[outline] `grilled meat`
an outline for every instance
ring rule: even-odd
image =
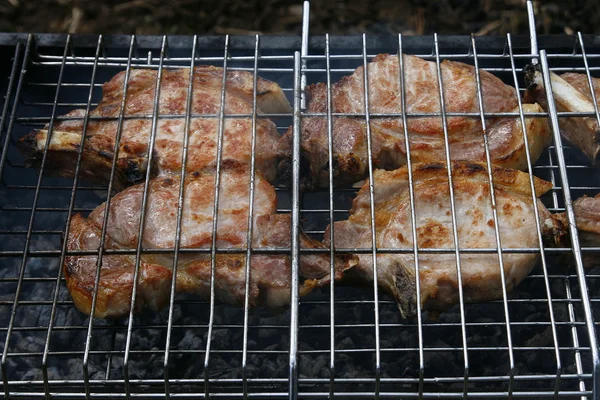
[[[117,160],[115,187],[119,189],[143,179],[148,167],[148,152],[152,129],[157,70],[131,69]],[[186,68],[163,71],[160,87],[159,111],[152,167],[153,173],[180,172],[185,128],[185,118],[190,70]],[[103,183],[109,180],[118,128],[125,76],[124,70],[103,85],[103,99],[91,113],[83,149],[82,176]],[[55,174],[68,177],[73,176],[84,127],[85,110],[73,110],[54,124],[48,149],[48,167]],[[193,117],[189,129],[189,157],[185,168],[190,172],[216,165],[219,119],[215,117]],[[218,115],[220,111],[223,68],[209,66],[195,67],[191,113]],[[249,163],[251,154],[252,118],[225,118],[222,159]],[[256,166],[272,182],[277,174],[278,141],[280,137],[272,121],[261,118],[256,120]],[[253,75],[247,72],[229,71],[226,79],[225,114],[252,114]],[[257,112],[279,113],[290,111],[290,106],[280,87],[275,83],[257,78]],[[29,165],[39,165],[46,147],[48,131],[47,125],[44,129],[36,130],[21,139],[21,148]]]
[[[342,185],[355,182],[365,177],[368,165],[365,117],[335,117],[333,123],[332,138],[335,182]],[[441,113],[439,87],[435,62],[429,62],[414,56],[404,55],[406,113]],[[394,55],[379,55],[368,65],[369,77],[369,113],[402,113],[398,57]],[[506,168],[526,169],[527,165],[522,127],[520,118],[493,118],[486,122],[492,162]],[[402,117],[384,118],[373,116],[370,121],[373,167],[392,170],[406,163],[406,150]],[[479,112],[475,68],[459,62],[443,61],[441,65],[446,112]],[[311,180],[309,186],[327,186],[329,173],[328,158],[328,134],[326,117],[310,117],[303,121],[301,142],[303,155],[309,165]],[[445,160],[444,134],[441,116],[408,118],[407,127],[410,137],[411,158],[415,163]],[[486,161],[481,120],[477,117],[451,116],[447,120],[451,158],[458,160]],[[331,87],[332,112],[356,114],[364,113],[364,67],[358,67],[353,75],[345,77]],[[485,112],[516,112],[518,106],[516,90],[488,72],[481,70],[480,74]],[[527,137],[533,163],[551,139],[545,118],[526,118]],[[323,82],[306,87],[311,99],[308,105],[308,112],[327,112],[327,87]],[[537,104],[524,104],[524,112],[542,111]],[[291,129],[281,140],[291,142]],[[285,159],[281,167],[284,172],[290,167]]]
[[[560,112],[595,112],[594,105],[589,83],[586,74],[572,73],[565,73],[560,76],[550,71],[552,86],[552,91],[556,108]],[[581,117],[559,117],[559,124],[562,136],[573,145],[583,152],[593,165],[598,165],[600,150],[600,130],[597,117]],[[527,95],[540,103],[544,109],[548,109],[542,74],[537,67],[529,66],[526,70],[526,82],[529,86]],[[600,102],[600,79],[592,77],[593,88],[597,103]]]
[[[584,196],[575,200],[572,204],[575,215],[575,221],[581,246],[586,247],[596,247],[600,246],[600,193],[594,197]],[[583,259],[583,263],[586,268],[590,268],[599,265],[598,254],[594,254],[586,252],[582,254]],[[555,216],[564,226],[568,226],[568,218],[565,211],[564,213],[555,214]],[[565,236],[559,245],[562,247],[569,247],[571,244],[567,235]]]
[[[217,249],[231,249],[246,250],[247,238],[250,175],[247,169],[227,168],[222,172],[218,210]],[[180,244],[182,249],[209,249],[212,241],[213,209],[215,177],[213,171],[186,175]],[[178,176],[155,177],[149,184],[146,216],[142,245],[144,249],[174,249],[177,227],[176,220],[180,182]],[[136,259],[134,254],[103,254],[95,313],[95,317],[116,317],[129,313]],[[289,255],[283,254],[253,254],[250,267],[249,296],[250,305],[263,305],[269,307],[278,307],[289,303],[291,269]],[[276,190],[257,172],[255,181],[252,242],[254,249],[290,247],[290,214],[276,214]],[[119,193],[111,199],[106,235],[106,249],[133,249],[137,247],[144,184],[138,184]],[[172,277],[173,251],[154,254],[143,252],[141,256],[136,301],[136,311],[146,307],[157,311],[168,302]],[[64,268],[67,286],[79,311],[90,314],[96,273],[97,255],[77,255],[72,253],[66,257]],[[217,300],[236,305],[243,304],[245,291],[245,254],[216,253],[215,290]],[[209,294],[211,271],[211,253],[181,252],[178,261],[176,279],[176,291],[194,293],[204,296]],[[86,218],[78,214],[73,216],[68,235],[68,251],[98,250],[106,203],[99,206]],[[305,279],[300,288],[300,294],[306,294],[313,288],[327,283],[330,278],[330,260],[327,254],[303,254],[300,259],[300,276]],[[337,277],[356,262],[352,256],[339,256],[335,265]],[[302,248],[322,248],[322,244],[301,234]]]
[[[407,317],[413,316],[419,306],[428,310],[445,310],[459,301],[455,253],[419,253],[420,298],[417,302],[410,201],[409,195],[408,170],[406,166],[394,171],[376,170],[374,176],[374,189],[376,244],[380,248],[407,249],[412,251],[395,254],[377,254],[378,285],[396,300],[403,315]],[[496,239],[486,164],[477,163],[455,162],[452,169],[458,239],[460,249],[496,248]],[[413,165],[417,242],[418,248],[454,249],[450,196],[446,165],[437,162]],[[493,166],[493,175],[500,237],[503,248],[539,247],[531,194],[529,176],[522,172]],[[502,298],[501,273],[497,253],[460,253],[464,300],[468,302],[485,301]],[[333,223],[335,248],[371,248],[371,220],[369,186],[367,181],[354,200],[349,219]],[[511,253],[503,255],[504,272],[509,292],[526,277],[537,262],[538,253]],[[358,275],[358,280],[373,282],[373,263],[371,254],[360,254],[358,264],[350,273]],[[555,234],[550,213],[538,199],[541,230],[549,237]],[[540,196],[552,187],[549,182],[535,178],[535,195]],[[328,227],[325,233],[326,244],[330,235]]]

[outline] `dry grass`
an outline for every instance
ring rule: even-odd
[[[70,0],[7,0],[0,3],[0,31],[37,32],[172,34],[273,33],[298,34],[301,26],[301,1],[263,0],[209,0],[205,1],[185,0],[130,0],[126,1]],[[392,33],[427,34],[436,31],[443,34],[465,34],[473,32],[484,35],[528,32],[524,0],[446,0],[436,1],[414,0],[345,0],[327,1],[312,1],[311,33],[349,34],[363,32],[378,34]],[[600,33],[600,3],[595,1],[536,1],[539,34],[569,34],[580,30],[585,33]]]

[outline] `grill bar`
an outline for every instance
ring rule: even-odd
[[[572,329],[571,334],[572,342],[574,346],[579,346],[579,335],[577,329]],[[571,288],[570,283],[567,276],[564,282],[564,287],[567,299],[571,299]],[[578,373],[581,372],[581,355],[578,350],[575,354],[575,366]],[[569,321],[574,321],[576,317],[575,316],[575,311],[573,307],[569,306],[568,310],[569,316]],[[551,174],[551,181],[554,187],[556,183],[556,176],[554,168]],[[554,192],[552,193],[553,199],[553,204],[558,205],[558,193]],[[580,379],[579,384],[580,391],[585,389],[585,383]],[[553,159],[551,158],[549,163],[553,164]]]
[[[593,89],[593,84],[586,52],[581,32],[578,32],[577,37],[577,43],[581,50],[582,59],[585,67],[585,70],[588,81],[590,92],[591,97],[594,108],[594,113],[597,121],[600,125],[600,112],[598,108],[596,95]]]
[[[514,350],[525,352],[530,351],[538,351],[542,350],[549,351],[553,350],[553,346],[525,346],[521,347],[515,347]],[[506,347],[495,347],[488,346],[484,347],[471,347],[472,352],[487,352],[491,351],[504,352],[509,349]],[[427,347],[424,351],[430,353],[450,350],[458,352],[462,350],[462,346],[456,347]],[[362,348],[358,349],[339,350],[338,354],[364,353],[366,354],[375,352],[375,348]],[[415,352],[419,349],[416,347],[408,347],[404,348],[388,348],[380,352],[387,352],[391,353],[396,352]],[[44,352],[20,352],[10,353],[10,356],[29,357],[40,357]],[[205,354],[205,350],[172,350],[172,354]],[[562,350],[587,351],[591,349],[587,346],[565,346],[560,348]],[[130,354],[161,354],[162,350],[151,350],[137,351],[131,350]],[[298,354],[323,354],[328,351],[323,350],[316,350],[312,351],[298,351]],[[108,354],[118,354],[118,352],[112,351],[91,351],[90,354],[95,354],[99,355]],[[82,352],[52,352],[48,354],[55,355],[84,354]],[[285,350],[264,351],[265,353],[280,354],[288,354]],[[211,353],[224,353],[229,351],[215,350]],[[249,351],[249,353],[260,353],[257,351]],[[232,351],[241,354],[241,350]],[[582,371],[581,376],[585,375]],[[369,326],[373,327],[374,323]]]
[[[204,365],[205,397],[209,397],[210,393],[208,384],[209,372],[210,351],[213,336],[214,314],[216,300],[215,295],[216,254],[216,250],[218,218],[218,206],[220,194],[221,170],[224,128],[224,124],[226,89],[228,66],[229,42],[229,35],[226,35],[224,45],[223,68],[223,75],[221,84],[220,107],[218,132],[217,155],[215,177],[215,185],[213,209],[212,242],[211,240],[211,267],[210,290],[210,309],[209,324]]]
[[[287,378],[250,378],[249,383],[287,382]],[[556,377],[551,373],[550,375],[527,375],[515,376],[515,381],[533,379],[538,376],[548,380],[552,380]],[[456,383],[454,382],[462,383],[463,377],[457,378],[429,378],[425,380],[428,384],[437,381]],[[419,378],[382,378],[381,382],[398,382],[407,383],[416,382]],[[163,379],[153,379],[137,380],[133,379],[131,383],[146,383],[149,385],[155,385],[160,386],[164,384]],[[338,382],[346,383],[359,382],[371,382],[375,380],[371,378],[340,378]],[[584,378],[590,378],[591,374],[564,374],[564,380],[578,380]],[[53,380],[48,382],[52,386],[58,386],[62,384],[73,384],[82,383],[82,381],[74,380]],[[302,379],[301,382],[314,383],[326,383],[328,379],[324,378],[320,379],[313,378],[311,379]],[[485,378],[486,381],[498,381],[507,380],[509,376],[490,376]],[[21,384],[26,385],[41,384],[41,381],[8,381],[12,384]],[[172,381],[178,383],[194,383],[195,379],[190,378],[186,379],[173,379]],[[235,382],[231,379],[223,379],[213,378],[211,382],[216,383]],[[92,380],[91,383],[100,383],[102,380]],[[477,377],[473,377],[473,381],[482,381]],[[113,381],[123,383],[123,380],[115,380]]]
[[[302,19],[301,48],[301,67],[303,71],[306,67],[306,61],[308,54],[309,40],[310,18],[310,2],[306,0],[303,3]],[[299,90],[301,91],[301,101],[300,108],[305,111],[306,105],[306,98],[304,90],[306,86],[306,75],[303,73],[301,73],[301,81]]]
[[[497,251],[497,248],[463,248],[459,247],[459,251],[464,254],[483,254]],[[454,253],[456,249],[440,248],[417,248],[421,254],[437,254]],[[540,249],[536,247],[530,248],[503,248],[502,252],[507,254],[530,253],[537,253]],[[363,248],[340,248],[336,250],[337,254],[368,254],[372,250]],[[280,248],[274,249],[264,248],[262,249],[251,249],[257,254],[282,254],[289,253],[290,249]],[[411,249],[377,248],[378,253],[383,254],[404,254],[411,253]],[[130,249],[106,249],[104,254],[123,255],[130,255],[135,254],[135,251]],[[60,250],[47,251],[41,250],[39,251],[29,251],[27,255],[44,256],[60,255]],[[168,248],[152,249],[143,249],[144,253],[151,254],[172,253],[173,249]],[[215,254],[244,254],[245,250],[233,249],[218,249]],[[329,251],[326,249],[301,249],[300,254],[323,254]],[[88,250],[74,250],[66,252],[69,255],[93,255],[97,252]],[[545,251],[551,253],[567,253],[572,250],[569,248],[546,248]],[[210,253],[209,249],[197,249],[194,251],[190,249],[180,249],[180,253]],[[600,247],[582,247],[582,252],[596,253],[600,251]],[[23,255],[23,251],[6,251],[2,256],[14,256]]]
[[[549,398],[554,396],[542,391],[518,392],[513,393],[513,397],[520,398]],[[337,394],[336,397],[345,399],[362,398],[372,398],[373,392],[354,392],[350,394],[346,393]],[[409,393],[407,394],[395,392],[384,392],[380,394],[388,398],[419,398],[418,395]],[[441,394],[425,393],[421,398],[462,398],[462,394],[450,393]],[[95,398],[108,400],[112,398],[127,398],[123,393],[113,392],[107,392],[93,396]],[[562,391],[558,394],[564,398],[568,398],[582,394],[585,396],[591,396],[593,392],[591,391],[582,392],[578,391]],[[164,398],[164,393],[132,393],[131,398]],[[481,392],[477,394],[489,398],[506,398],[509,392]],[[30,398],[31,395],[36,395],[43,396],[42,392],[38,393],[25,391],[12,393],[14,398]],[[64,397],[76,399],[83,398],[82,394],[76,393],[66,395],[60,392],[53,392],[49,395],[59,398]],[[306,398],[325,398],[328,392],[310,392],[303,395]],[[177,393],[170,396],[174,398],[197,398],[197,394],[183,393]],[[279,392],[270,392],[267,397],[270,398],[288,398],[287,393]],[[224,393],[214,393],[210,397],[219,398],[229,398],[237,393]],[[257,398],[262,398],[258,395],[250,397]]]
[[[526,5],[527,10],[528,22],[530,41],[531,53],[533,57],[531,60],[532,64],[537,64],[538,62],[537,58],[539,54],[538,48],[536,27],[534,6],[532,0],[527,0]]]
[[[12,90],[17,73],[22,45],[18,44],[15,49],[15,53],[8,89],[5,97],[1,120],[0,121],[0,129],[3,130],[10,103]],[[9,124],[0,161],[0,178],[2,175],[3,168],[5,164],[8,145],[13,122],[17,106],[15,102],[11,115]],[[1,365],[6,399],[8,399],[10,395],[7,382],[6,365],[6,358],[4,354],[6,351],[6,341],[5,344],[5,349],[2,356]],[[21,90],[23,78],[23,70],[21,70],[21,76],[17,88],[17,97]],[[29,54],[29,45],[26,49],[26,54]],[[11,330],[10,325],[6,330]]]
[[[59,272],[57,276],[55,288],[52,302],[52,306],[44,351],[42,358],[42,369],[44,381],[44,387],[46,392],[49,393],[47,364],[48,360],[48,354],[50,350],[50,345],[52,337],[53,323],[56,311],[56,306],[60,289],[62,274],[62,269],[59,269]],[[63,81],[64,71],[64,65],[61,65],[56,89],[55,104],[58,100],[62,81]],[[56,106],[53,106],[52,115],[48,128],[48,138],[51,136],[54,126],[55,119],[52,118],[56,116]],[[64,61],[68,53],[70,46],[70,36],[68,36],[65,45],[63,55],[63,61]],[[61,249],[61,255],[59,263],[61,266],[64,260],[66,249],[66,240]],[[68,235],[70,216],[68,216],[65,231]],[[73,204],[70,204],[70,209],[73,210]]]
[[[330,167],[333,166],[333,135],[332,104],[330,60],[330,50],[329,35],[327,34],[325,38],[326,41],[325,46],[327,81],[327,135],[329,172],[329,221],[334,221],[334,189],[333,169]],[[332,279],[330,285],[330,295],[329,299],[330,305],[330,317],[329,321],[330,327],[330,351],[329,372],[330,376],[329,397],[333,399],[334,393],[335,361],[335,280]],[[330,247],[330,276],[335,276],[334,262],[335,257],[334,224],[331,222],[329,239]],[[310,3],[304,2],[305,6]]]
[[[301,62],[301,57],[299,52],[294,52],[294,97],[293,112],[292,177],[292,202],[291,239],[291,249],[290,254],[291,258],[290,297],[290,328],[289,351],[289,374],[288,397],[291,400],[297,399],[298,395],[298,367],[297,363],[298,339],[299,322],[298,318],[299,300],[298,286],[299,282],[298,272],[299,268],[300,248],[299,238],[300,228],[300,216],[299,212],[300,204],[300,158],[301,100],[302,81],[301,72],[302,67]]]
[[[83,373],[84,377],[86,398],[90,399],[89,370],[89,358],[95,310],[99,285],[101,269],[101,259],[99,258],[97,264],[93,295],[92,296],[92,303],[85,344],[85,350],[83,360]],[[91,108],[91,104],[93,92],[93,86],[90,86],[86,111],[86,119],[84,119],[83,131],[78,154],[74,183],[74,191],[77,185],[83,152],[82,151],[84,145],[86,133],[89,125],[89,113]],[[103,39],[100,34],[96,48],[91,80],[92,85],[94,84]],[[74,204],[75,196],[73,192],[71,199],[67,220],[66,233],[68,235],[69,224]],[[45,146],[44,157],[47,157],[49,144],[51,137],[51,132],[49,132]],[[101,245],[99,251],[103,248]]]
[[[575,364],[577,373],[580,374],[582,373],[582,366],[581,353],[578,351],[576,351],[575,356]],[[577,331],[576,329],[571,329],[572,335],[573,344],[576,348],[579,346],[579,341]],[[571,290],[570,283],[567,278],[565,281],[565,288],[568,299],[571,297]],[[575,313],[572,305],[569,305],[569,317],[571,321],[575,321]],[[586,389],[584,381],[580,379],[579,384],[579,389],[583,391]]]
[[[582,34],[578,31],[577,37],[577,41],[580,47],[582,59],[584,63],[586,74],[588,81],[591,96],[597,122],[600,124],[600,112],[597,103],[597,98],[594,89],[588,61],[588,56],[586,52]],[[596,356],[594,360],[595,379],[594,380],[594,392],[597,396],[600,392],[600,361],[598,358],[598,351],[596,348]],[[597,341],[597,337],[593,336],[594,332],[593,323],[594,325],[593,314],[589,310],[591,306],[591,301],[586,314],[586,318],[588,315],[592,318],[589,322],[588,329],[592,337],[592,341]],[[589,325],[593,325],[590,328]]]
[[[363,106],[365,113],[367,152],[368,168],[369,190],[370,223],[371,235],[371,242],[373,266],[373,285],[374,309],[375,351],[375,398],[379,400],[380,390],[381,360],[379,314],[378,274],[377,266],[378,262],[377,257],[377,242],[375,216],[373,166],[372,144],[369,109],[369,79],[367,57],[367,53],[366,34],[363,34],[363,45],[362,49],[364,74],[363,85],[363,94],[364,92]]]
[[[256,140],[257,100],[257,91],[258,63],[260,44],[260,36],[256,35],[253,81],[252,129],[250,173],[249,192],[249,203],[247,233],[247,244],[245,270],[245,286],[244,309],[244,314],[242,367],[243,371],[242,379],[243,381],[243,392],[244,398],[248,398],[248,387],[247,383],[248,377],[247,359],[248,351],[249,310],[249,299],[251,272],[251,263],[253,236],[254,206],[255,173],[256,167],[256,159],[255,155],[256,147]]]
[[[165,394],[167,398],[170,398],[169,371],[169,353],[171,345],[171,339],[173,320],[176,285],[177,267],[179,258],[181,242],[181,229],[184,200],[186,172],[188,156],[188,147],[192,105],[195,59],[196,53],[197,37],[194,36],[189,77],[189,82],[186,97],[186,106],[184,132],[182,151],[182,166],[180,172],[181,177],[178,197],[176,226],[174,255],[172,267],[173,277],[171,284],[169,299],[169,313],[166,342],[165,347],[164,364]],[[123,103],[122,110],[125,109]],[[104,216],[107,217],[108,213]]]
[[[144,234],[148,200],[148,193],[151,176],[151,169],[147,168],[142,198],[140,217],[140,225],[138,235],[138,242],[136,248],[135,268],[133,278],[133,285],[131,297],[124,357],[123,365],[125,380],[125,387],[126,395],[129,396],[131,391],[129,383],[130,372],[129,371],[129,364],[135,306],[136,302],[139,272],[141,263],[142,241]],[[153,109],[154,116],[152,120],[151,133],[149,141],[148,156],[148,165],[152,165],[152,161],[154,156],[154,148],[157,131],[158,121],[158,116],[160,112],[159,103],[163,70],[162,67],[163,60],[167,52],[167,38],[164,36],[162,42],[160,54],[159,65],[156,81]]]
[[[493,179],[490,153],[487,132],[487,128],[484,113],[484,106],[481,80],[478,61],[475,37],[472,36],[471,41],[476,78],[477,88],[477,96],[483,133],[484,145],[487,168],[492,214],[493,218],[498,258],[503,294],[502,302],[503,301],[510,361],[508,398],[511,398],[514,387],[514,383],[515,365],[513,351],[512,337],[507,297],[506,280],[504,266],[504,258],[501,250],[502,246],[499,228],[499,224],[497,212],[497,205]],[[536,216],[536,225],[538,233],[538,237],[541,237],[540,227],[538,219]],[[535,195],[533,195],[534,210],[537,216],[537,211]],[[524,135],[526,135],[527,129],[523,128]],[[466,333],[465,335],[465,348],[466,346]],[[544,246],[540,242],[540,247]],[[465,388],[465,395],[467,394]]]
[[[415,292],[417,299],[421,298],[419,255],[418,246],[418,238],[416,226],[416,216],[412,160],[410,154],[410,142],[407,121],[405,79],[405,68],[404,64],[402,35],[398,34],[398,41],[399,79],[399,92],[401,96],[404,140],[406,144],[406,153],[408,172],[408,178],[409,198],[411,210],[411,234],[413,238],[413,253],[415,269]],[[420,398],[423,394],[424,386],[424,355],[423,332],[423,319],[421,307],[417,307],[417,329],[419,352],[419,382],[418,391]]]
[[[7,118],[12,96],[12,92],[18,69],[22,46],[19,42],[15,48],[14,56],[7,91],[4,97],[4,103],[0,120],[0,129],[3,129]],[[7,152],[10,139],[10,134],[7,133],[4,142],[0,159],[0,177],[2,174],[6,160]],[[11,119],[11,121],[14,121],[14,113]],[[11,129],[9,126],[8,133]]]
[[[453,240],[456,262],[457,281],[459,302],[461,327],[461,332],[463,348],[464,374],[464,379],[463,394],[466,398],[468,394],[469,367],[468,354],[467,333],[465,323],[465,316],[463,288],[457,223],[456,210],[452,172],[452,165],[451,161],[447,117],[445,109],[446,98],[444,93],[441,67],[440,66],[439,47],[437,34],[434,34],[434,46],[436,57],[437,82],[439,87],[440,111],[441,109],[442,124],[444,136],[445,158],[448,180]],[[509,341],[510,355],[510,366],[511,372],[514,368],[514,364],[511,344]],[[508,319],[508,312],[505,304],[505,314]],[[503,295],[505,292],[505,285],[503,280]]]
[[[39,196],[39,188],[43,171],[44,160],[42,166],[38,179],[31,214],[29,220],[28,230],[19,274],[9,321],[2,356],[1,364],[6,396],[10,400],[10,392],[8,391],[7,378],[7,360],[8,348],[10,341],[12,330],[14,326],[16,313],[25,270],[27,257],[26,257],[29,246],[35,215],[35,210]],[[32,42],[32,36],[29,36],[27,42],[23,64],[22,65],[21,74],[17,88],[17,98],[20,93],[26,70],[27,60],[29,56]],[[13,126],[14,116],[16,112],[18,102],[15,100],[7,132],[7,137],[9,137]],[[0,172],[3,172],[4,163],[0,167]],[[7,98],[7,103],[11,100]]]
[[[540,229],[541,223],[539,216],[539,210],[535,190],[534,179],[531,173],[529,179],[530,187],[532,195],[532,203],[535,215],[535,221],[537,228],[538,241],[540,248],[540,256],[544,277],[544,281],[549,308],[548,306],[549,319],[551,324],[553,342],[555,347],[556,369],[556,375],[555,394],[558,393],[560,386],[560,378],[562,365],[559,348],[558,335],[556,329],[556,322],[552,305],[553,303],[552,292],[549,279],[548,266],[546,260],[546,250],[543,243],[543,236]],[[509,53],[511,57],[511,65],[513,72],[513,79],[515,87],[518,87],[518,79],[513,57],[512,59],[513,52],[511,35],[507,33],[507,41]],[[517,96],[522,131],[524,134],[527,132],[521,97]],[[527,159],[528,170],[533,172],[533,168],[529,146],[529,142],[525,139],[523,142],[526,150],[525,154]],[[535,38],[535,34],[532,37],[532,54],[537,54],[537,44]],[[531,2],[527,2],[530,17],[530,21],[533,21],[533,27],[535,25],[531,11]],[[483,101],[479,98],[481,105]]]
[[[32,61],[32,65],[38,65],[61,66],[63,57],[54,56],[38,55],[38,61]],[[116,57],[106,56],[99,62],[99,66],[126,67],[127,57]],[[74,65],[81,66],[93,66],[93,57],[68,56],[65,65],[70,66]],[[134,61],[146,63],[135,66],[141,69],[156,69],[159,57],[145,57],[133,56]],[[178,63],[190,61],[190,57],[171,57],[164,63],[173,63],[162,66],[166,70],[173,70],[181,67]],[[444,59],[455,60],[470,56],[469,51],[448,53],[441,51],[440,57]],[[333,61],[340,60],[360,60],[363,55],[353,54],[341,55],[331,54],[329,58]],[[207,63],[222,62],[224,57],[195,57],[196,63],[201,62]],[[569,66],[552,68],[554,70],[564,72],[585,71],[584,67]],[[506,54],[481,54],[480,58],[484,60],[505,59]],[[293,56],[260,56],[261,60],[293,60]],[[283,71],[292,72],[292,68],[269,68],[265,67],[257,69],[261,72],[276,72]],[[253,56],[232,56],[227,58],[232,61],[253,61]],[[415,56],[428,60],[434,60],[432,52],[416,52]],[[516,60],[530,60],[535,53],[514,54]],[[324,55],[308,54],[302,57],[307,61],[325,59]],[[571,55],[559,54],[547,54],[548,59],[554,60],[567,58]],[[350,73],[354,72],[353,68],[332,68],[331,72]],[[253,67],[231,67],[231,71],[252,71]],[[483,69],[492,72],[500,72],[503,68],[493,67],[483,67]],[[325,67],[320,68],[308,68],[307,71],[316,72],[325,72]],[[600,58],[599,54],[590,54],[587,59],[594,60]],[[52,85],[52,83],[36,82],[31,82],[31,85]],[[87,87],[90,85],[78,83],[69,83],[68,86],[83,86]],[[367,53],[367,59],[376,58],[377,53]],[[590,71],[598,71],[600,67],[593,66]],[[285,91],[291,92],[293,90],[286,87]],[[101,87],[100,83],[93,86]]]

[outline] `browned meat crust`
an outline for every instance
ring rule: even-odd
[[[147,117],[153,115],[157,70],[133,69],[130,74],[121,137],[118,148],[115,187],[119,189],[141,180],[145,175],[147,167],[149,142],[152,130],[152,119]],[[159,114],[153,158],[152,173],[179,172],[181,168],[189,69],[163,70],[159,103]],[[91,113],[84,144],[81,173],[86,178],[103,183],[109,180],[118,129],[125,75],[124,70],[103,85],[103,99]],[[84,127],[85,110],[73,110],[54,124],[48,150],[48,169],[59,176],[73,176]],[[191,119],[189,133],[189,156],[186,167],[188,172],[199,171],[216,163],[219,122],[217,117],[197,117]],[[223,69],[218,67],[200,66],[194,69],[192,114],[218,114],[220,109]],[[279,153],[279,135],[275,125],[269,119],[259,118],[256,125],[256,166],[271,182],[276,178]],[[223,159],[249,163],[251,154],[252,118],[226,118],[224,126]],[[243,71],[230,71],[227,75],[225,105],[225,114],[252,114],[253,74]],[[259,112],[280,113],[290,111],[290,106],[280,87],[272,82],[257,78],[257,97]],[[47,125],[44,129],[36,130],[21,139],[20,144],[27,163],[34,166],[39,165],[46,147],[48,129]],[[159,116],[169,114],[169,118]]]
[[[333,169],[335,183],[341,185],[353,183],[365,177],[368,165],[365,119],[361,117],[335,117],[333,123]],[[396,55],[381,54],[368,64],[370,114],[402,113],[398,59]],[[439,89],[436,64],[405,54],[406,113],[440,113]],[[524,138],[520,119],[507,117],[486,120],[492,162],[504,168],[527,169]],[[389,118],[371,117],[372,159],[374,167],[390,170],[404,165],[406,161],[406,145],[404,141],[404,128],[401,117]],[[475,68],[469,65],[445,60],[441,63],[446,112],[479,112]],[[327,186],[329,177],[327,121],[326,117],[312,117],[304,119],[302,127],[302,152],[310,170],[311,187]],[[441,116],[408,118],[407,127],[410,137],[410,149],[413,162],[425,162],[445,160],[444,134]],[[486,161],[480,117],[453,116],[446,119],[452,160]],[[358,67],[353,75],[344,77],[332,86],[332,112],[356,114],[364,113],[364,67]],[[516,112],[518,104],[515,89],[488,72],[480,70],[485,113]],[[536,160],[550,141],[550,133],[545,118],[527,118],[526,127],[532,162]],[[323,113],[327,111],[327,86],[320,82],[306,88],[311,98],[307,111]],[[525,113],[542,111],[537,104],[524,104]],[[291,130],[281,139],[290,143]],[[290,167],[285,162],[281,167],[284,171]]]
[[[250,175],[246,168],[228,168],[223,171],[220,189],[217,234],[217,248],[245,250],[247,234]],[[215,182],[214,172],[203,172],[186,176],[181,238],[181,249],[210,249],[212,239],[214,186]],[[178,176],[168,177],[153,178],[149,186],[147,210],[142,246],[146,249],[173,249],[176,230],[176,217],[180,182]],[[249,293],[250,305],[279,307],[289,303],[291,270],[289,254],[253,254],[251,262]],[[135,255],[103,255],[95,317],[116,317],[129,313],[135,263]],[[276,202],[275,189],[257,172],[255,183],[253,245],[255,249],[290,247],[290,214],[276,214]],[[106,236],[106,249],[135,249],[138,241],[143,185],[139,184],[126,189],[113,197],[110,206]],[[136,311],[146,307],[156,310],[162,308],[169,298],[172,275],[173,253],[152,254],[144,252],[141,257],[136,302]],[[85,313],[90,313],[96,273],[97,255],[71,255],[65,258],[64,270],[68,288],[78,309]],[[245,289],[245,254],[217,253],[215,279],[216,297],[218,301],[239,305],[243,304]],[[177,291],[195,293],[206,297],[209,293],[211,270],[210,253],[181,252],[179,259],[176,280]],[[69,251],[98,249],[106,204],[97,207],[86,219],[78,214],[73,216],[67,240]],[[302,254],[300,260],[300,276],[305,279],[300,288],[300,294],[306,294],[313,288],[328,283],[330,278],[330,263],[328,255]],[[337,277],[357,262],[353,256],[337,256],[335,265]],[[323,245],[301,234],[302,248],[323,248]]]
[[[378,285],[396,300],[404,316],[413,316],[419,306],[428,310],[444,310],[458,302],[458,287],[455,253],[419,253],[420,298],[417,302],[413,252],[392,254],[377,254]],[[465,249],[497,247],[486,164],[454,162],[452,170],[459,247]],[[420,248],[454,248],[447,169],[443,163],[415,164],[413,172],[418,244]],[[493,167],[494,185],[500,236],[503,248],[539,247],[528,174],[518,171]],[[407,167],[392,171],[376,170],[374,176],[374,191],[376,236],[378,248],[413,249],[413,242]],[[464,300],[468,302],[478,302],[502,298],[501,275],[497,252],[483,254],[460,253]],[[371,225],[369,186],[367,181],[354,200],[349,219],[334,223],[334,240],[337,248],[371,248]],[[504,271],[508,291],[512,290],[527,276],[538,260],[539,253],[510,253],[503,255]],[[372,255],[360,254],[358,264],[351,272],[357,274],[363,282],[373,282]],[[550,213],[538,199],[541,232],[550,237],[555,234]],[[552,187],[549,182],[535,178],[535,195],[540,196]],[[324,237],[329,239],[329,226]]]
[[[565,73],[559,76],[551,71],[552,88],[553,96],[557,112],[595,112],[594,106],[587,75],[578,73]],[[596,117],[559,117],[559,124],[562,136],[573,145],[583,152],[593,165],[597,165],[600,157],[600,130]],[[527,96],[538,101],[547,111],[547,104],[542,75],[538,68],[529,65],[526,69],[526,82],[529,86]],[[600,79],[592,78],[593,87],[597,103],[600,104]]]
[[[593,197],[584,196],[577,199],[572,204],[575,215],[576,225],[581,246],[584,247],[596,247],[600,246],[600,194]],[[583,252],[582,255],[584,267],[591,268],[600,264],[600,259],[599,254],[587,252]],[[565,211],[564,213],[555,214],[555,218],[558,219],[566,228],[568,225],[568,218]],[[559,244],[562,247],[571,247],[570,236],[566,234]]]

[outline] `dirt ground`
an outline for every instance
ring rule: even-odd
[[[127,1],[103,0],[2,0],[0,4],[0,32],[39,32],[170,34],[249,34],[254,32],[273,34],[299,34],[301,27],[302,2],[277,0],[208,0],[204,1],[186,0],[131,0]],[[322,0],[311,2],[311,33],[350,34],[364,32],[371,34],[429,34],[435,31],[442,34],[467,34],[494,35],[509,32],[516,34],[527,32],[527,18],[524,0],[445,0],[437,1],[415,0]],[[600,1],[535,1],[538,34],[571,34],[580,30],[584,33],[600,33]]]

